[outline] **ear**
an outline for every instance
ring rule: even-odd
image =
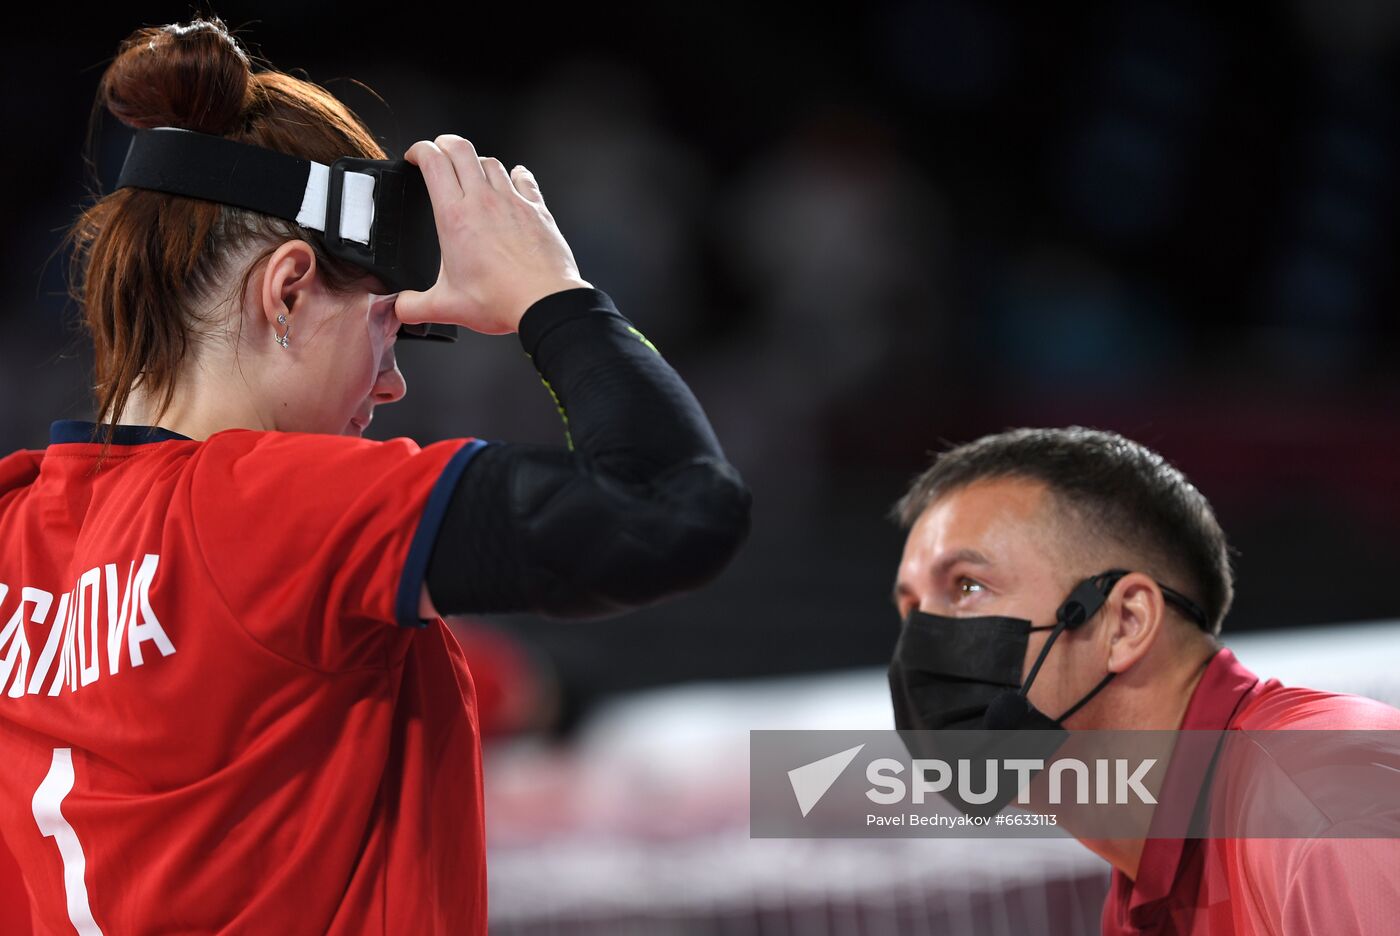
[[[1161,636],[1166,623],[1165,601],[1160,588],[1151,577],[1139,572],[1132,572],[1119,580],[1104,607],[1106,617],[1103,636],[1108,645],[1109,658],[1107,668],[1113,673],[1122,673],[1137,664]]]
[[[303,240],[291,240],[281,244],[269,256],[262,274],[259,292],[260,307],[263,317],[269,325],[280,331],[277,321],[279,315],[286,315],[289,324],[317,281],[316,255],[312,246]]]

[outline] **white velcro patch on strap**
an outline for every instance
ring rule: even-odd
[[[305,227],[324,232],[329,176],[329,166],[312,161],[303,200],[296,219],[297,223]]]
[[[368,173],[344,172],[343,179],[339,232],[340,238],[368,245],[374,218],[374,177]],[[325,232],[330,172],[328,166],[312,161],[303,200],[296,220],[299,225]]]
[[[365,173],[345,172],[343,176],[343,186],[340,219],[340,238],[368,245],[370,241],[370,233],[374,217],[374,176]]]

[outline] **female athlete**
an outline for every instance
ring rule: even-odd
[[[429,190],[442,264],[432,288],[391,292],[387,282],[328,251],[319,232],[245,208],[133,186],[97,198],[73,226],[73,286],[95,347],[97,420],[55,422],[49,447],[0,459],[0,833],[22,867],[36,932],[485,933],[486,903],[481,764],[471,673],[440,615],[518,611],[584,618],[638,607],[703,585],[722,570],[748,533],[749,497],[689,389],[604,293],[583,279],[530,171],[478,155],[467,139],[447,134],[408,149]],[[360,119],[320,87],[253,62],[217,18],[135,31],[102,76],[98,104],[132,128],[177,127],[327,164],[341,157],[385,158]],[[427,445],[361,438],[376,409],[405,396],[394,352],[401,327],[431,321],[493,334],[515,333],[567,418],[567,448],[455,439]]]

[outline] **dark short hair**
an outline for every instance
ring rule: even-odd
[[[894,507],[891,516],[907,530],[930,505],[952,491],[981,480],[1019,478],[1040,481],[1086,523],[1094,534],[1111,540],[1145,560],[1159,564],[1168,584],[1190,597],[1204,610],[1211,634],[1217,634],[1234,597],[1229,545],[1209,502],[1185,476],[1159,454],[1116,433],[1074,426],[1066,428],[1022,428],[986,436],[939,453],[930,467],[917,477]]]

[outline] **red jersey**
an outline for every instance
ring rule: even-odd
[[[480,748],[472,681],[459,647],[441,620],[420,621],[417,608],[433,541],[457,480],[482,442],[460,438],[421,448],[405,438],[384,442],[328,435],[227,430],[197,442],[164,430],[122,427],[99,473],[91,423],[59,422],[47,451],[22,451],[0,461],[0,833],[23,869],[36,933],[485,933],[486,901]]]
[[[1102,933],[1115,935],[1146,934],[1206,936],[1254,936],[1258,934],[1393,934],[1400,909],[1400,838],[1299,838],[1146,839],[1135,880],[1114,869],[1102,919]],[[1229,649],[1221,649],[1209,662],[1191,698],[1181,726],[1182,730],[1400,730],[1400,710],[1363,697],[1284,686],[1276,679],[1264,681],[1241,664]],[[1175,775],[1169,765],[1164,786],[1195,789],[1202,778]]]

